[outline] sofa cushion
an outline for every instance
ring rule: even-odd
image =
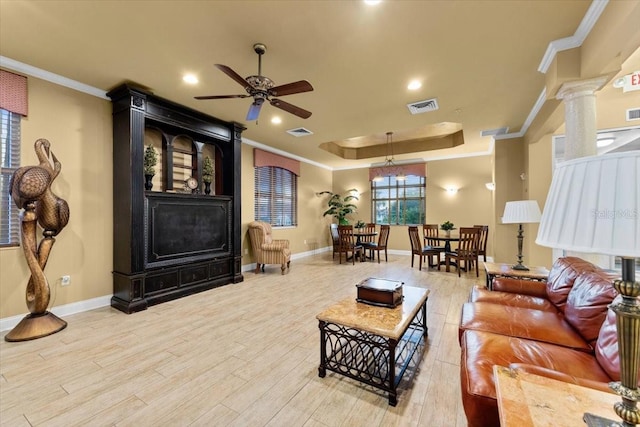
[[[586,272],[582,273],[576,278],[573,286],[568,296],[564,312],[565,320],[588,342],[594,346],[600,331],[608,310],[608,306],[613,300],[617,294],[613,286],[612,281],[603,271],[598,272]]]
[[[587,352],[593,352],[591,345],[580,336],[558,313],[540,310],[530,309],[483,302],[468,303],[463,304],[459,329],[459,339],[465,330],[471,329],[554,344]]]
[[[490,291],[485,288],[483,288],[476,286],[472,290],[469,298],[470,302],[487,302],[506,305],[509,306],[541,310],[553,312],[557,312],[556,308],[550,301],[545,298],[510,292]]]
[[[565,257],[557,259],[550,271],[547,287],[547,297],[556,307],[560,312],[564,312],[564,309],[568,295],[574,284],[575,279],[583,272],[597,271],[601,269],[589,262],[576,257]]]
[[[557,371],[573,376],[599,382],[608,382],[612,380],[598,363],[593,355],[565,347],[542,342],[506,336],[482,331],[466,330],[462,335],[460,375],[463,406],[470,427],[481,426],[499,425],[499,421],[493,372],[493,365],[508,366],[512,363],[531,364]]]

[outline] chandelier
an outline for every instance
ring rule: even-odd
[[[385,161],[383,166],[377,168],[377,173],[372,181],[379,182],[383,181],[385,176],[395,176],[396,181],[402,181],[406,180],[406,176],[403,172],[402,168],[394,163],[392,140],[392,136],[393,132],[387,132],[386,148],[386,152]]]

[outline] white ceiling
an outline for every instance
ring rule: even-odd
[[[455,148],[406,154],[395,157],[429,159],[489,152],[492,138],[479,136],[482,130],[504,127],[519,133],[545,85],[545,75],[537,70],[550,42],[574,35],[592,2],[571,0],[539,1],[384,1],[373,8],[358,1],[14,1],[1,0],[0,5],[0,56],[63,76],[106,92],[126,80],[148,87],[155,94],[225,120],[239,121],[247,126],[243,137],[336,169],[380,162],[385,156],[357,161],[345,160],[319,148],[320,144],[365,136],[383,140],[386,131],[405,132],[444,122],[461,123],[466,144]],[[268,105],[263,106],[259,123],[244,121],[251,99],[193,100],[196,95],[244,93],[242,87],[213,66],[217,63],[225,64],[244,77],[257,73],[257,56],[251,47],[258,41],[267,45],[261,71],[278,85],[306,78],[316,90],[282,98],[314,113],[307,121]],[[440,110],[412,116],[405,104],[436,97]],[[180,79],[185,72],[196,73],[201,83],[189,87]],[[284,131],[301,126],[314,133],[297,139]],[[410,79],[421,79],[423,87],[414,92],[405,89]],[[269,121],[276,114],[284,121],[276,126]]]

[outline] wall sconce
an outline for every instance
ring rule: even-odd
[[[526,172],[525,174],[524,172],[520,174],[520,179],[523,181],[527,180],[526,179]]]
[[[490,191],[494,191],[495,189],[495,183],[491,182],[487,182],[489,183],[485,183],[485,187]]]
[[[448,187],[447,189],[446,187],[446,192],[450,195],[454,195],[458,192],[458,188],[452,187]]]
[[[350,191],[350,195],[359,199],[360,197],[360,192],[358,190],[354,189],[355,190]]]

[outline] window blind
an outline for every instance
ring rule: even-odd
[[[279,167],[269,166],[264,166],[260,167],[255,167],[255,193],[254,197],[255,209],[255,220],[267,222],[276,227],[293,226],[297,226],[297,175],[288,170]]]
[[[9,194],[9,183],[13,174],[20,166],[21,115],[0,109],[0,246],[13,245],[19,245],[19,231],[20,227],[19,214],[19,210],[13,201]]]

